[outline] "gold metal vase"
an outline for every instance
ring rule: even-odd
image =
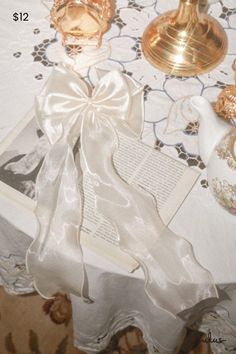
[[[211,71],[214,68],[222,61],[227,51],[227,38],[225,32],[219,23],[213,18],[207,14],[199,12],[199,0],[180,0],[179,6],[177,10],[167,12],[153,20],[148,26],[145,31],[142,40],[142,48],[145,56],[149,62],[157,68],[166,73],[171,75],[182,76],[192,76]]]

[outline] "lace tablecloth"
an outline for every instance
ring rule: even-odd
[[[200,179],[172,222],[170,228],[190,241],[193,245],[195,254],[200,263],[211,271],[217,284],[223,288],[223,298],[227,289],[230,300],[222,302],[220,307],[212,309],[202,320],[202,330],[207,331],[211,327],[215,336],[227,337],[227,341],[214,347],[215,353],[226,353],[236,347],[234,322],[236,318],[234,307],[236,280],[235,272],[236,262],[234,254],[236,244],[235,235],[236,220],[216,203],[208,188],[205,168],[198,154],[197,141],[197,126],[193,124],[188,125],[183,132],[165,135],[164,130],[171,103],[184,95],[202,95],[211,101],[215,100],[219,92],[225,85],[233,82],[232,62],[236,55],[236,0],[224,0],[211,6],[210,13],[217,18],[225,29],[229,40],[228,53],[223,63],[211,73],[192,78],[178,78],[166,75],[155,69],[144,59],[140,44],[143,30],[153,18],[164,11],[176,8],[178,0],[117,0],[117,13],[110,31],[105,35],[103,49],[96,66],[105,69],[119,69],[130,75],[144,85],[145,93],[145,121],[143,141],[157,148],[171,156],[202,172]],[[136,325],[142,329],[151,352],[157,350],[172,353],[181,340],[184,333],[185,320],[174,319],[165,312],[154,307],[144,293],[142,272],[138,271],[131,275],[127,274],[107,261],[86,251],[85,258],[87,262],[92,295],[97,301],[91,305],[84,303],[78,298],[72,297],[75,338],[75,344],[87,351],[95,351],[103,349],[107,344],[112,334],[130,324]],[[0,18],[1,42],[1,106],[0,139],[2,140],[33,105],[34,95],[38,93],[49,75],[52,67],[64,56],[58,36],[47,20],[48,10],[38,1],[33,3],[29,0],[15,1],[9,0],[2,5]],[[18,294],[32,291],[31,279],[25,274],[24,256],[35,230],[34,222],[25,218],[24,211],[14,214],[5,200],[1,198],[0,211],[1,216],[0,233],[0,281],[9,292]],[[29,22],[13,22],[12,17],[15,12],[29,12]],[[95,66],[81,69],[82,74],[92,81],[95,74]],[[18,231],[13,225],[16,218],[22,226]],[[229,321],[228,311],[232,317]],[[104,55],[110,57],[104,60]]]

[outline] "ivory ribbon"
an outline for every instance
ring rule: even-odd
[[[53,70],[50,78],[36,102],[36,114],[39,125],[49,140],[51,148],[46,156],[38,177],[36,186],[37,200],[36,216],[39,222],[39,232],[37,237],[32,243],[27,252],[26,261],[29,272],[34,276],[35,286],[43,296],[48,297],[59,291],[76,294],[88,299],[88,286],[79,237],[83,206],[78,186],[78,178],[86,171],[91,178],[96,199],[96,210],[112,223],[116,230],[120,248],[136,259],[142,267],[145,275],[145,289],[152,302],[175,315],[205,298],[218,296],[210,273],[199,265],[194,257],[191,246],[187,241],[176,235],[164,225],[157,211],[154,197],[138,187],[127,184],[117,173],[114,167],[112,158],[119,145],[119,133],[138,138],[141,134],[143,122],[143,91],[141,85],[128,76],[115,71],[104,74],[93,90],[74,72],[61,65]],[[75,162],[72,148],[80,137],[80,158]]]

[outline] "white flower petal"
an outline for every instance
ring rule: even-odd
[[[153,89],[162,89],[164,78],[165,80],[165,74],[158,70],[157,70],[150,65],[145,59],[139,59],[141,60],[134,61],[130,63],[125,64],[125,69],[128,71],[133,73],[133,78],[140,82],[143,86],[148,85]]]
[[[224,0],[223,3],[225,7],[230,8],[235,8],[235,0]]]
[[[153,91],[148,94],[147,100],[145,103],[145,121],[154,122],[155,122],[167,117],[169,112],[172,101],[168,98],[164,92]]]
[[[222,90],[223,89],[221,89],[217,87],[209,87],[205,89],[204,90],[202,96],[206,98],[209,102],[216,102],[218,96]]]
[[[156,11],[162,14],[163,13],[167,11],[174,10],[178,8],[179,2],[178,0],[168,0],[170,1],[164,0],[158,0],[157,3],[156,7]]]
[[[155,146],[156,138],[154,134],[153,133],[153,125],[152,123],[144,122],[144,125],[142,135],[142,142],[150,146]]]
[[[174,79],[169,79],[165,84],[165,89],[168,94],[172,99],[177,100],[185,96],[194,95],[200,95],[203,86],[200,81],[196,78],[180,79],[172,78]]]
[[[120,14],[120,16],[125,23],[127,24],[122,30],[122,34],[126,34],[131,35],[136,37],[140,37],[142,36],[144,31],[147,26],[156,16],[156,14],[154,10],[150,8],[145,8],[141,11],[135,10],[137,9],[128,8],[126,9],[121,9]]]
[[[233,29],[227,29],[226,31],[228,38],[228,54],[235,54],[236,52],[236,31]]]
[[[122,71],[123,69],[122,65],[119,62],[115,61],[107,60],[102,62],[97,65],[96,64],[96,68],[108,71],[117,70],[118,70]],[[92,68],[91,69],[92,71]]]
[[[111,27],[103,36],[104,39],[107,40],[108,40],[114,37],[119,36],[120,32],[120,30],[118,26],[116,25],[118,24],[112,23]]]
[[[207,85],[214,85],[218,81],[228,84],[230,84],[234,82],[232,66],[233,61],[234,57],[229,55],[226,55],[223,62],[212,71],[209,73],[201,75],[199,77],[202,82]]]
[[[234,14],[230,16],[229,19],[229,23],[231,28],[235,28],[236,30],[236,14]],[[235,35],[236,37],[236,32]]]
[[[157,2],[154,0],[145,0],[145,5],[144,5],[144,1],[142,0],[138,0],[134,1],[137,2],[135,3],[141,6],[146,6],[146,7],[149,6],[153,5]]]
[[[120,36],[122,37],[117,37],[110,40],[110,42],[112,50],[110,58],[114,60],[120,61],[123,62],[128,62],[136,59],[136,52],[131,48],[135,46],[136,43],[135,40],[127,36]]]
[[[120,9],[124,7],[127,7],[128,5],[128,0],[116,0],[116,9]]]

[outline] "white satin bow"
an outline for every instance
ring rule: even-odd
[[[59,291],[73,293],[89,299],[87,282],[79,236],[83,208],[77,180],[85,171],[89,173],[96,198],[96,210],[113,224],[117,233],[120,247],[139,262],[145,273],[145,290],[155,305],[163,308],[173,314],[177,313],[208,297],[217,296],[217,292],[210,274],[196,262],[189,243],[176,235],[165,226],[159,216],[153,197],[137,187],[131,186],[121,179],[114,168],[112,157],[119,144],[119,133],[139,137],[142,131],[143,117],[143,106],[142,87],[128,76],[117,71],[113,71],[104,75],[92,91],[76,73],[63,66],[58,66],[53,71],[50,78],[36,102],[36,112],[39,125],[47,136],[52,146],[45,159],[37,180],[37,204],[36,213],[40,228],[38,236],[31,245],[27,253],[26,261],[29,272],[34,276],[35,286],[43,296],[48,297]],[[78,138],[80,138],[80,160],[75,163],[73,149]]]

